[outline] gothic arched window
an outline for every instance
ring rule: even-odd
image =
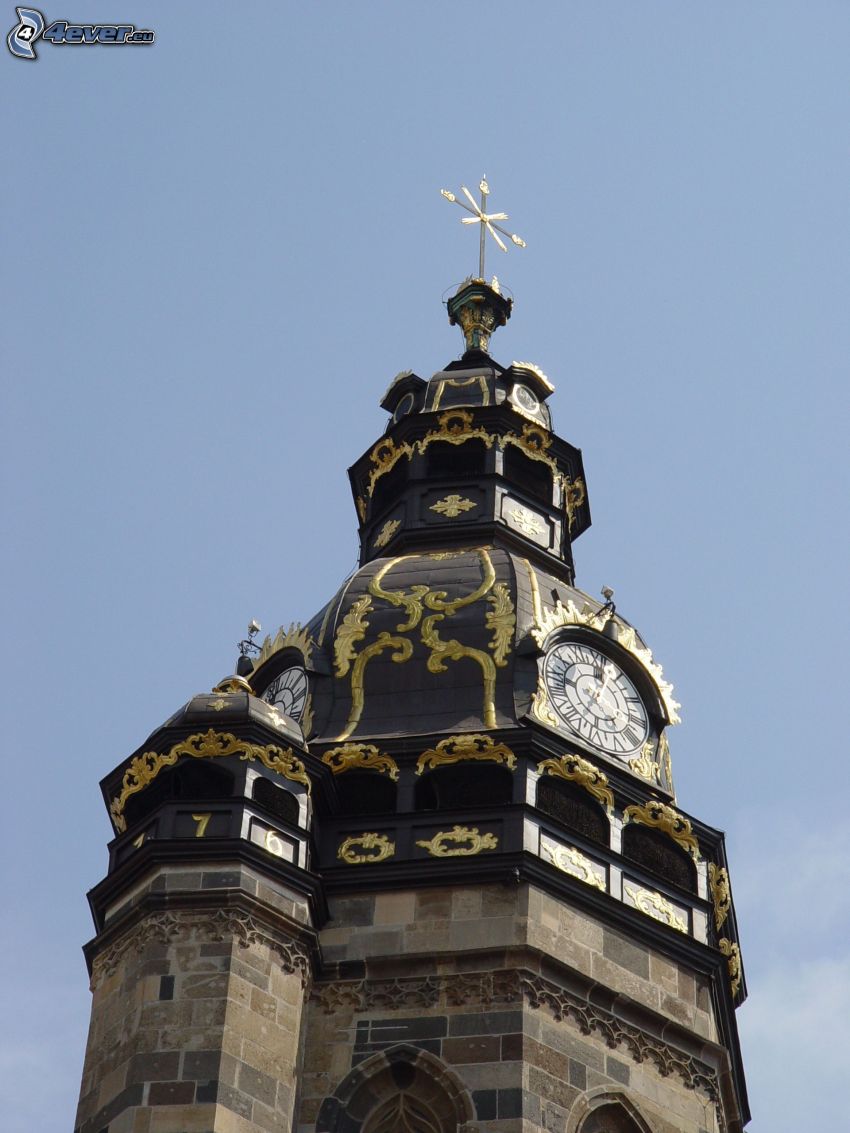
[[[430,1108],[425,1103],[406,1092],[402,1092],[383,1103],[367,1120],[363,1128],[363,1133],[444,1133],[444,1126]]]
[[[332,1096],[327,1097],[320,1108],[316,1123],[316,1133],[349,1133],[355,1129],[363,1133],[457,1133],[475,1118],[475,1109],[470,1095],[455,1073],[436,1056],[406,1044],[401,1044],[374,1055],[356,1066],[340,1083]]]
[[[581,1124],[578,1133],[649,1133],[649,1127],[628,1100],[624,1097],[614,1101],[606,1101],[594,1108]]]

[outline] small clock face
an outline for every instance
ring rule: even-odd
[[[549,698],[557,714],[567,727],[583,740],[604,752],[624,759],[636,753],[649,737],[649,722],[645,707],[632,681],[615,662],[594,647],[578,642],[565,642],[555,646],[547,655],[544,664],[544,677]]]
[[[527,412],[536,415],[540,409],[540,403],[538,398],[530,388],[522,384],[518,384],[513,387],[513,396],[515,403]]]
[[[308,684],[306,674],[303,668],[296,666],[287,669],[282,672],[271,682],[262,695],[262,699],[267,703],[277,708],[286,715],[298,722],[302,716],[305,705],[308,688]]]
[[[392,420],[395,424],[403,417],[409,414],[413,409],[415,401],[413,393],[407,392],[400,400],[393,414]]]

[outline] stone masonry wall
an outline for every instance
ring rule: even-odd
[[[78,1133],[180,1133],[253,1133],[290,1128],[295,1097],[303,1003],[309,972],[308,952],[285,929],[306,919],[306,906],[293,895],[244,869],[163,871],[151,876],[107,923],[129,916],[133,924],[105,944],[93,964],[93,1007],[76,1128]],[[145,914],[146,897],[166,893],[166,907]]]
[[[332,901],[331,918],[320,937],[329,977],[317,985],[309,1005],[298,1133],[357,1132],[365,1115],[362,1097],[357,1112],[345,1110],[346,1082],[370,1071],[378,1055],[405,1044],[439,1058],[472,1102],[475,1128],[492,1133],[565,1133],[600,1090],[626,1096],[656,1133],[717,1133],[719,1096],[711,1059],[717,1052],[708,987],[694,974],[532,887],[523,885],[446,888],[366,895]]]

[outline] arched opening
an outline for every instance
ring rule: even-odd
[[[581,1126],[580,1133],[644,1133],[643,1127],[630,1115],[622,1104],[618,1102],[612,1102],[594,1109]]]
[[[374,518],[396,501],[406,486],[409,472],[409,461],[406,457],[398,460],[392,469],[379,478],[376,482],[371,502],[371,514]]]
[[[486,470],[486,450],[483,440],[472,439],[456,446],[446,442],[434,442],[427,448],[427,475],[429,479],[446,479],[451,480],[482,476]]]
[[[341,806],[340,813],[344,815],[372,815],[394,813],[396,809],[396,784],[386,776],[370,772],[351,771],[340,776],[337,781],[337,790]]]
[[[551,817],[566,828],[581,835],[589,840],[606,847],[610,843],[609,823],[601,806],[588,796],[584,790],[572,782],[543,775],[537,785],[536,805],[539,810]]]
[[[513,445],[505,447],[503,458],[504,477],[527,494],[550,506],[552,502],[552,478],[550,470],[543,462],[532,460]]]
[[[638,1109],[622,1091],[603,1088],[581,1099],[579,1105],[568,1122],[566,1133],[652,1133],[651,1128]]]
[[[254,782],[252,792],[252,799],[280,820],[294,825],[298,825],[299,809],[299,799],[289,791],[276,785],[262,776],[258,776]]]
[[[163,772],[146,789],[129,797],[124,811],[128,826],[132,826],[164,803],[176,800],[206,801],[227,799],[232,796],[234,778],[231,772],[206,760],[183,762],[173,769]]]
[[[476,1115],[471,1097],[457,1076],[436,1055],[402,1043],[374,1055],[358,1065],[342,1080],[333,1095],[325,1099],[317,1116],[316,1133],[434,1133],[458,1133]]]
[[[372,1114],[363,1126],[362,1133],[434,1133],[442,1133],[442,1127],[437,1117],[427,1104],[406,1091],[402,1091],[389,1099]]]
[[[513,778],[509,771],[494,765],[463,764],[438,768],[424,776],[416,785],[415,796],[415,807],[417,811],[460,809],[470,809],[485,806],[503,805],[512,802]]]
[[[650,828],[638,824],[630,823],[623,829],[622,846],[623,856],[652,873],[692,893],[697,893],[697,877],[695,865],[688,853],[664,835]]]

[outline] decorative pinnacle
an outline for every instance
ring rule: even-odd
[[[526,242],[517,235],[509,232],[494,221],[509,219],[508,214],[503,212],[488,214],[484,211],[490,191],[485,175],[480,182],[481,200],[479,205],[465,186],[461,186],[461,190],[468,200],[469,205],[459,200],[455,194],[445,189],[440,190],[442,196],[472,214],[470,218],[462,218],[461,223],[468,225],[480,224],[479,267],[479,279],[484,280],[485,240],[487,231],[502,251],[507,253],[507,247],[498,234],[499,233],[507,237],[518,247],[526,247]]]

